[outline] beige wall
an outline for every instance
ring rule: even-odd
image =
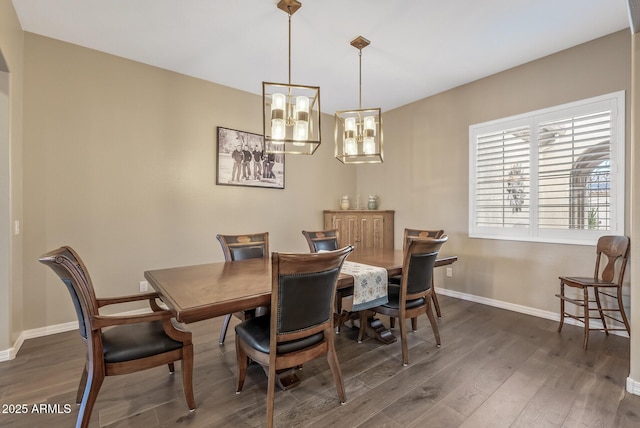
[[[73,311],[63,286],[36,258],[44,252],[65,244],[75,247],[88,265],[98,296],[136,293],[144,271],[149,269],[224,260],[215,234],[270,231],[270,249],[277,251],[306,251],[307,247],[301,229],[322,227],[322,209],[337,207],[339,195],[355,191],[355,167],[344,166],[332,156],[333,117],[323,117],[323,143],[313,156],[287,156],[285,190],[216,186],[216,126],[258,133],[262,130],[261,97],[36,35],[26,33],[25,40],[25,251],[25,328],[29,329],[73,320]]]
[[[0,320],[0,352],[11,348],[23,328],[22,277],[22,235],[11,234],[13,220],[22,220],[22,142],[23,68],[24,35],[10,0],[0,0],[0,55],[3,59],[1,69],[8,70],[8,85],[5,79],[3,102],[8,103],[2,108],[8,108],[8,127],[0,138],[3,147],[0,171],[3,180],[7,180],[2,187],[0,202],[1,218],[3,219],[0,231],[2,247],[0,251]]]
[[[453,266],[453,278],[440,278],[439,287],[523,306],[548,313],[557,313],[560,305],[554,294],[558,292],[558,275],[590,273],[595,257],[595,247],[478,239],[468,238],[469,125],[621,90],[627,90],[626,105],[630,105],[629,91],[631,82],[630,45],[629,29],[559,53],[384,113],[385,161],[383,165],[358,167],[357,176],[358,193],[378,193],[385,209],[396,209],[396,248],[401,247],[402,228],[443,228],[450,237],[442,252],[459,255],[459,261]],[[627,178],[630,170],[630,141],[627,137]],[[626,220],[627,232],[630,224],[628,202]]]

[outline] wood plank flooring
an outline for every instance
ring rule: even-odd
[[[640,427],[640,397],[625,392],[625,384],[629,371],[629,339],[592,332],[587,352],[582,349],[582,328],[566,325],[559,335],[556,322],[439,295],[443,316],[439,321],[443,347],[437,348],[426,316],[420,317],[418,332],[409,333],[410,365],[402,367],[400,342],[386,346],[369,339],[359,344],[355,341],[356,331],[345,327],[337,339],[337,347],[347,392],[347,404],[340,405],[326,360],[322,358],[307,364],[297,373],[303,382],[296,389],[276,392],[276,425],[286,427],[614,427]],[[265,425],[266,376],[259,367],[251,365],[242,394],[235,394],[235,345],[231,327],[224,347],[217,344],[221,318],[189,325],[194,334],[195,351],[194,386],[197,410],[189,413],[183,394],[180,374],[170,375],[166,366],[135,374],[106,378],[94,409],[91,427],[253,427]],[[0,363],[0,410],[8,411],[8,405],[26,404],[29,410],[26,414],[0,413],[0,427],[73,427],[76,417],[75,393],[84,362],[84,346],[76,331],[26,341],[15,360]],[[31,406],[42,403],[60,405],[60,413],[34,413]],[[65,413],[64,405],[70,405],[71,413]]]

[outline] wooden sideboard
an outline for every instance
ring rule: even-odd
[[[383,248],[394,249],[394,215],[395,211],[391,210],[323,210],[324,218],[324,229],[338,229],[338,240],[339,246],[353,245],[357,248]]]

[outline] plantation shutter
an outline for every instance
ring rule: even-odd
[[[611,156],[611,139],[612,117],[611,111],[607,110],[579,116],[569,117],[538,123],[538,228],[543,229],[576,229],[609,230],[611,226],[611,176],[610,172]]]
[[[522,126],[478,135],[476,140],[475,211],[476,227],[529,227],[530,193],[530,126]]]

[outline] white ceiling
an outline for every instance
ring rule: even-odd
[[[292,83],[321,87],[321,108],[326,113],[358,107],[358,51],[348,43],[360,34],[372,42],[362,53],[362,108],[380,107],[385,111],[628,27],[627,0],[301,0],[303,6],[292,18]],[[250,92],[260,94],[262,81],[287,82],[288,15],[276,7],[277,0],[12,0],[24,30]]]

